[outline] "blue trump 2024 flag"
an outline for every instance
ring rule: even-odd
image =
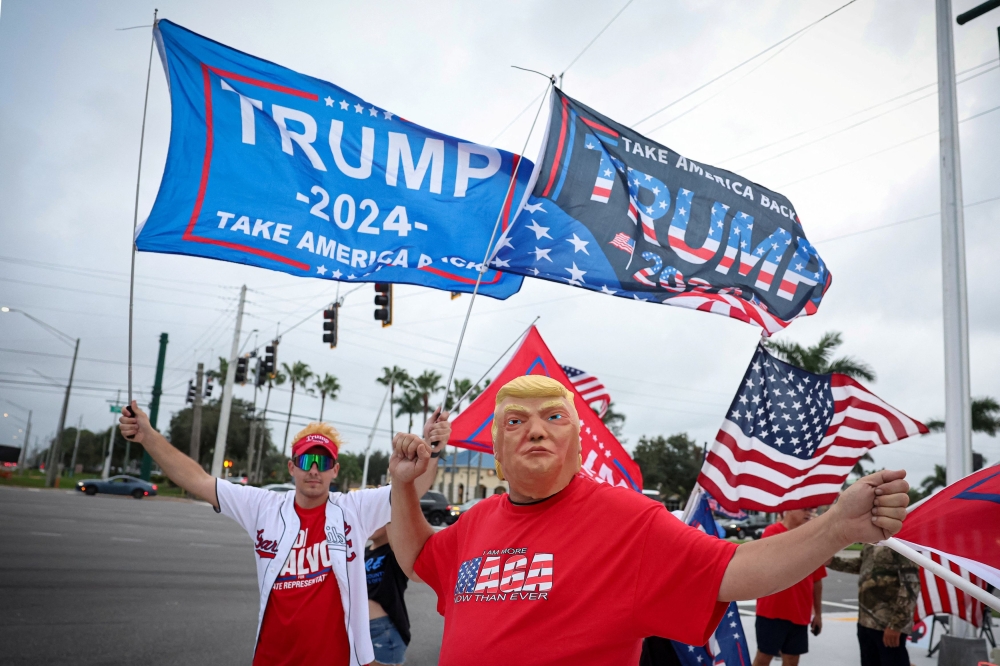
[[[686,666],[750,666],[751,662],[738,608],[735,602],[731,602],[719,625],[705,646],[690,646],[673,640],[674,649],[682,664]],[[720,533],[709,503],[710,496],[699,488],[695,491],[699,494],[695,508],[687,520],[688,524],[718,538],[724,537],[724,533]]]
[[[781,330],[795,317],[815,313],[831,278],[822,259],[806,238],[795,209],[787,198],[730,172],[696,162],[645,137],[555,90],[547,133],[529,200],[500,244],[493,266],[505,271],[547,279],[616,296],[714,312],[760,326],[769,334]]]
[[[500,211],[505,230],[523,197],[533,166],[526,160],[517,170],[518,188],[509,188],[519,156],[425,129],[332,84],[234,50],[162,19],[153,29],[167,75],[172,105],[171,139],[163,179],[151,213],[136,237],[138,250],[200,256],[263,267],[302,276],[348,281],[402,282],[453,291],[471,291]],[[480,293],[503,299],[518,291],[522,277],[490,270],[483,277]]]

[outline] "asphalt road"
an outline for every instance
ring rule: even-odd
[[[251,539],[232,521],[215,513],[208,504],[177,500],[85,495],[63,490],[32,491],[0,485],[0,665],[69,664],[82,665],[142,663],[171,665],[251,663],[258,604]],[[407,664],[429,666],[436,663],[443,621],[435,610],[436,596],[426,585],[411,583],[406,595],[414,637],[407,655]]]
[[[233,521],[217,514],[205,503],[160,498],[139,500],[103,495],[92,497],[66,490],[29,490],[0,485],[0,665],[69,664],[82,665],[141,663],[156,664],[250,664],[258,603],[251,539]],[[436,665],[444,620],[435,612],[436,596],[425,584],[410,583],[406,596],[413,636],[406,662],[414,666]],[[844,611],[856,604],[856,576],[831,572],[824,585],[824,612]],[[744,626],[752,633],[752,621]]]

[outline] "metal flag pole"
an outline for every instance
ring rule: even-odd
[[[137,225],[140,188],[142,159],[144,144],[144,136],[148,105],[148,97],[151,75],[151,65],[155,40],[155,33],[158,9],[154,9],[154,19],[148,64],[140,142],[133,224],[133,232],[131,242],[131,255],[128,320],[128,350],[127,375],[128,405],[131,406],[133,395],[133,326],[134,292],[135,260],[136,256],[135,233]]]
[[[483,260],[478,272],[476,281],[462,326],[446,384],[446,390],[439,409],[443,410],[450,392],[452,382],[469,320],[482,278],[488,268],[488,263],[493,253],[493,245],[500,223],[502,219],[507,198],[512,196],[512,191],[516,191],[517,174],[523,159],[523,154],[526,150],[541,111],[548,97],[543,95],[542,101],[537,110],[517,163],[514,167],[510,184],[500,207]],[[550,80],[547,92],[551,90],[553,84]]]
[[[895,551],[907,559],[926,569],[936,576],[944,580],[993,609],[1000,611],[1000,598],[996,597],[954,572],[949,568],[941,565],[922,553],[914,549],[904,542],[897,540],[894,536],[880,543]]]
[[[531,323],[511,344],[494,362],[490,367],[459,399],[455,401],[454,405],[460,405],[487,376],[506,355],[516,345],[521,341],[540,318],[540,314]]]

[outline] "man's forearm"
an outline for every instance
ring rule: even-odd
[[[417,492],[418,499],[431,489],[435,480],[438,466],[437,458],[432,458],[429,462],[426,471],[414,481]]]
[[[830,518],[828,513],[793,530],[771,537],[741,544],[737,549],[725,572],[718,596],[719,601],[732,601],[756,599],[785,589],[805,578],[846,545],[833,529],[829,529]]]
[[[144,448],[156,462],[164,473],[173,483],[211,503],[217,507],[218,503],[216,495],[214,478],[205,472],[199,464],[172,445],[158,432],[154,431],[143,443]]]
[[[433,530],[424,517],[420,505],[420,496],[415,482],[411,483],[393,483],[391,487],[391,518],[390,543],[397,561],[404,573],[409,577],[413,577],[413,566],[425,543],[433,535]]]

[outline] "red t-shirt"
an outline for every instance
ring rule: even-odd
[[[820,566],[816,571],[794,585],[784,590],[757,600],[756,614],[766,618],[787,620],[799,625],[809,625],[812,620],[814,583],[821,580],[827,576],[825,566]],[[768,526],[763,532],[762,539],[789,531],[782,523],[778,522]]]
[[[300,520],[300,531],[285,563],[273,585],[265,611],[253,662],[253,666],[290,666],[302,664],[321,664],[331,666],[348,666],[350,662],[350,649],[339,585],[331,566],[325,535],[326,504],[306,510],[296,504],[295,510]]]
[[[452,526],[433,535],[424,546],[414,566],[416,573],[435,590],[445,623],[439,665],[476,665],[638,664],[643,636],[657,635],[696,645],[706,644],[729,604],[716,601],[723,576],[737,546],[684,525],[657,503],[634,491],[598,483],[578,474],[562,492],[542,502],[524,507],[511,503],[508,495],[494,496],[479,503]]]

